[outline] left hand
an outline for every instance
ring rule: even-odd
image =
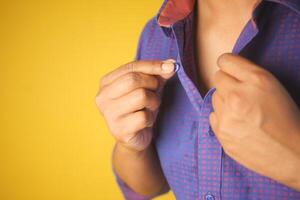
[[[271,73],[242,57],[231,54],[223,54],[218,60],[219,70],[215,73],[214,80],[216,90],[212,96],[212,102],[214,110],[210,115],[209,119],[212,129],[222,146],[226,154],[244,166],[260,174],[273,179],[295,189],[300,191],[300,111],[296,104],[286,90],[280,83]]]

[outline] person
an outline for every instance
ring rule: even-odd
[[[300,72],[300,0],[197,0],[165,0],[157,14],[146,23],[140,37],[135,60],[127,63],[110,72],[101,78],[100,88],[96,98],[96,103],[116,141],[112,156],[112,168],[125,199],[151,199],[172,190],[177,199],[235,200],[258,199],[271,200],[300,199]]]

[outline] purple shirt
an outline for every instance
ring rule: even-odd
[[[195,61],[194,48],[195,18],[194,0],[165,0],[156,16],[149,20],[143,30],[140,38],[136,56],[137,60],[157,59],[161,60],[173,58],[180,64],[179,70],[166,84],[157,120],[154,125],[154,141],[163,171],[171,189],[178,200],[194,200],[198,199],[211,200],[244,200],[251,199],[275,200],[300,199],[300,193],[269,178],[260,175],[255,172],[244,167],[226,155],[210,127],[208,117],[212,110],[211,97],[216,88],[212,88],[202,97],[197,87],[197,71]],[[300,0],[264,0],[254,8],[252,18],[244,28],[231,52],[247,58],[271,72],[286,88],[296,103],[300,108]],[[136,200],[141,199],[151,199],[134,193],[116,174],[118,183],[126,199]]]

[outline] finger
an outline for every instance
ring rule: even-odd
[[[217,136],[218,132],[218,118],[215,112],[211,112],[209,116],[209,122],[211,127],[213,131]]]
[[[157,110],[160,104],[160,100],[158,96],[158,95],[151,91],[143,88],[139,88],[115,100],[113,100],[111,107],[116,110],[115,113],[120,117],[133,112],[146,108],[151,111],[153,111]]]
[[[141,73],[129,73],[122,76],[120,77],[115,80],[109,85],[105,86],[102,90],[107,96],[107,98],[114,99],[121,97],[139,88],[142,88],[150,90],[155,91],[157,90],[159,86],[159,82],[158,78],[154,76]]]
[[[154,118],[152,112],[146,109],[144,109],[133,113],[131,113],[129,114],[120,119],[119,124],[121,124],[122,127],[118,134],[120,134],[116,137],[121,140],[121,141],[127,142],[133,137],[141,130],[148,127],[152,127],[154,123]]]
[[[241,82],[232,76],[221,70],[218,70],[214,75],[213,77],[215,86],[217,91],[219,92],[220,96],[224,99],[226,98],[227,94],[230,90],[232,90],[238,86]]]
[[[150,144],[153,136],[152,132],[152,128],[147,127],[133,134],[129,140],[127,140],[127,143],[122,143],[129,148],[132,148],[136,150],[140,150],[144,149],[141,147],[148,146]]]
[[[222,99],[217,91],[215,91],[212,95],[212,103],[213,109],[217,116],[221,116],[222,110],[224,109],[222,109],[224,105],[224,103]]]
[[[132,72],[130,73],[138,72],[151,75],[158,75],[162,77],[162,78],[166,80],[170,78],[175,72],[174,73],[175,67],[175,60],[171,59],[169,59],[164,61],[152,60],[143,60],[130,62],[121,66],[117,69],[111,72],[104,76],[101,80],[101,85],[104,86],[111,83],[111,82],[115,80],[119,77],[123,75]]]
[[[229,74],[237,79],[241,81],[249,81],[249,77],[251,74],[251,73],[253,70],[262,69],[247,59],[240,56],[235,55],[230,53],[224,53],[226,54],[222,54],[218,59],[217,63],[221,70]]]

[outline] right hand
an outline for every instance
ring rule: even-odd
[[[102,77],[99,91],[96,97],[96,103],[100,112],[103,116],[108,126],[111,133],[120,145],[121,144],[130,150],[139,151],[145,150],[150,145],[152,138],[152,127],[156,119],[161,100],[161,94],[166,81],[174,75],[174,66],[175,60],[171,59],[164,61],[134,61],[121,66],[115,70]],[[171,69],[163,72],[162,65],[164,64],[171,67]]]

